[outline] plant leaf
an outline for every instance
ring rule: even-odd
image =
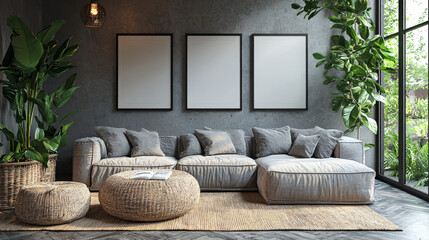
[[[44,50],[42,44],[20,18],[16,16],[10,16],[7,20],[7,25],[13,29],[14,33],[12,36],[11,45],[12,43],[15,58],[18,63],[27,68],[35,68],[43,54]]]
[[[7,140],[10,141],[14,140],[15,139],[15,135],[14,132],[13,132],[4,126],[5,125],[0,124],[0,131],[3,132],[4,136],[5,135]]]
[[[72,95],[79,87],[73,87],[65,91],[61,94],[60,95],[55,97],[54,100],[54,106],[57,108],[61,108],[64,104],[68,102]]]
[[[324,57],[321,53],[316,53],[318,52],[314,53],[313,52],[313,57],[318,60],[325,59],[325,55]]]
[[[68,47],[69,44],[72,38],[71,36],[70,38],[69,38],[63,42],[60,46],[53,48],[56,50],[54,50],[55,52],[53,58],[54,60],[58,60],[63,54]]]
[[[351,69],[351,70],[356,76],[361,77],[366,76],[366,72],[365,70],[362,66],[358,65],[353,65]]]
[[[369,130],[375,134],[377,134],[378,128],[377,122],[373,119],[369,117],[367,118],[368,120],[367,124],[365,124],[368,128]]]
[[[25,154],[24,154],[27,159],[35,160],[40,162],[43,163],[44,163],[42,155],[33,148],[30,148],[26,150]]]
[[[300,5],[296,3],[292,3],[291,6],[293,9],[298,9],[302,7]]]
[[[54,39],[55,35],[59,30],[65,22],[64,20],[56,20],[50,25],[41,31],[37,34],[37,37],[43,45],[47,45],[48,43]]]
[[[321,61],[316,64],[316,68],[321,66],[322,65],[327,61],[325,60],[323,60]]]
[[[44,137],[44,131],[42,129],[38,128],[35,130],[35,139],[40,140],[42,140]]]
[[[338,112],[342,105],[343,98],[342,96],[339,96],[335,97],[332,101],[332,110],[336,112]]]
[[[375,144],[371,143],[365,143],[365,151],[367,151],[373,148],[374,146],[375,148]]]
[[[369,35],[369,28],[367,26],[363,25],[359,25],[359,31],[360,35],[364,40],[368,39]]]
[[[65,135],[61,135],[60,143],[59,144],[58,148],[61,148],[66,146],[67,144],[68,139],[67,138],[67,134],[63,134]]]

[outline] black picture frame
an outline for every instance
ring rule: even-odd
[[[194,111],[198,111],[202,110],[207,111],[241,111],[242,109],[242,53],[242,33],[186,33],[185,36],[186,40],[185,47],[185,57],[186,61],[185,74],[185,98],[186,110]],[[188,70],[188,38],[191,36],[235,36],[239,37],[239,56],[240,54],[239,61],[240,61],[239,66],[239,108],[193,108],[189,107],[189,102],[188,98],[189,90],[188,92],[189,83],[188,79],[189,75]]]
[[[290,34],[286,33],[271,33],[267,34],[263,33],[255,33],[251,35],[251,73],[251,97],[252,107],[251,105],[252,110],[261,111],[267,110],[271,111],[275,111],[277,110],[281,111],[285,110],[292,111],[299,110],[308,111],[308,34],[304,33],[294,33]],[[255,107],[255,38],[260,36],[267,37],[281,37],[296,36],[305,37],[305,67],[305,107],[298,108],[282,107],[281,108],[277,107]]]
[[[116,36],[116,110],[134,110],[157,111],[173,111],[173,39],[173,33],[117,33]],[[120,107],[119,98],[119,58],[119,38],[122,36],[170,36],[170,106],[167,108],[158,108],[154,107],[144,108],[140,107],[138,108]]]

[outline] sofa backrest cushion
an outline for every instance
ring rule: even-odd
[[[114,157],[129,156],[131,148],[128,140],[125,134],[127,129],[123,128],[117,128],[111,127],[99,126],[95,128],[95,132],[104,142],[106,146],[107,150],[107,155],[109,158]]]
[[[254,137],[249,136],[245,136],[246,146],[246,156],[251,157],[249,158],[254,158],[255,154],[255,146],[256,146]]]
[[[167,156],[173,157],[177,157],[178,154],[176,153],[178,152],[177,145],[177,137],[175,136],[160,136],[159,138],[162,152]]]
[[[246,153],[245,155],[251,158],[254,158],[255,154],[255,142],[254,137],[249,136],[245,136],[246,149]],[[183,151],[183,146],[181,142],[181,138],[179,136],[177,139],[177,152],[179,153]],[[167,156],[167,154],[162,147],[162,141],[161,144],[161,148],[164,152]],[[178,157],[176,158],[180,159],[181,158],[177,155]]]

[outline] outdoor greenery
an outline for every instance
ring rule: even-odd
[[[428,86],[428,45],[427,38],[429,27],[425,26],[406,33],[406,128],[407,132],[406,143],[406,177],[408,181],[414,182],[416,187],[428,186],[428,143],[421,140],[427,139],[428,135],[428,100],[427,96]],[[399,92],[398,74],[394,74],[385,74],[385,96],[387,100],[384,106],[384,130],[385,134],[384,145],[385,152],[384,157],[384,167],[388,174],[398,178],[398,114],[399,104],[398,100]],[[384,30],[386,35],[392,34],[398,31],[398,0],[384,1],[384,14],[385,23]],[[407,23],[412,18],[417,18],[419,23],[427,21],[427,7],[422,11],[418,11],[419,15],[415,16],[411,15],[407,15]],[[398,55],[398,37],[393,37],[386,42],[397,58]],[[426,97],[419,97],[416,95],[417,91],[426,92]],[[420,2],[415,0],[412,2]],[[407,4],[411,4],[410,0]]]
[[[360,128],[364,125],[368,127],[370,131],[376,134],[378,130],[377,122],[369,116],[376,102],[385,102],[385,98],[379,93],[384,93],[384,89],[378,82],[378,71],[381,70],[388,73],[392,73],[396,72],[396,60],[394,56],[386,45],[382,36],[374,35],[375,25],[370,15],[371,8],[368,6],[368,0],[346,0],[342,1],[332,0],[320,1],[322,0],[305,0],[303,6],[296,3],[292,4],[292,8],[299,10],[298,15],[305,13],[304,18],[311,19],[324,9],[328,9],[332,15],[328,18],[332,23],[331,29],[338,29],[338,34],[332,35],[331,40],[332,44],[326,55],[319,53],[314,53],[313,57],[319,61],[315,67],[324,66],[325,85],[331,84],[335,84],[337,92],[333,93],[332,108],[333,111],[342,111],[342,117],[348,133],[357,130],[357,138],[360,139]]]
[[[0,157],[1,162],[21,161],[29,159],[38,161],[48,166],[49,154],[57,153],[59,147],[67,145],[67,131],[73,122],[64,124],[65,120],[76,112],[70,114],[60,120],[55,111],[65,105],[72,95],[79,87],[74,86],[76,74],[71,75],[62,85],[49,94],[43,86],[49,78],[58,79],[64,73],[73,68],[70,61],[62,61],[74,55],[80,44],[70,45],[71,37],[58,46],[58,41],[54,39],[55,35],[65,22],[62,20],[53,22],[52,24],[35,35],[19,17],[12,16],[7,19],[7,25],[12,28],[11,42],[0,66],[0,71],[4,73],[7,78],[6,80],[0,80],[3,96],[9,101],[18,129],[16,133],[0,124],[0,131],[5,135],[8,142],[9,152]],[[37,123],[37,128],[32,130],[34,118]],[[36,106],[41,118],[35,116]],[[30,136],[33,131],[35,136]]]

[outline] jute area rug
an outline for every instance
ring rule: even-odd
[[[53,226],[36,226],[24,224],[17,221],[13,213],[0,212],[0,231],[25,231],[42,230],[65,231],[101,231],[124,230],[185,230],[208,231],[239,231],[262,230],[402,230],[399,227],[364,205],[266,205],[261,195],[256,192],[229,192],[217,193],[201,193],[200,203],[195,209],[183,216],[175,219],[159,222],[145,223],[124,221],[111,216],[104,212],[98,201],[97,193],[92,193],[92,201],[90,209],[86,217],[71,223]]]

